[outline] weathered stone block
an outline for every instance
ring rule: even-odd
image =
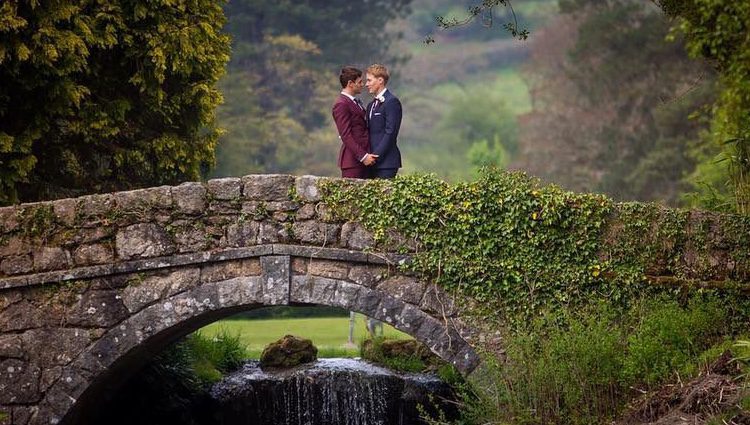
[[[456,311],[455,304],[452,296],[446,292],[443,288],[435,284],[429,284],[426,288],[423,299],[420,304],[420,308],[426,312],[449,317],[455,315]]]
[[[445,332],[445,329],[439,321],[429,316],[425,316],[420,325],[412,335],[418,340],[424,343],[431,348],[438,339],[442,337]]]
[[[241,194],[241,178],[220,178],[209,180],[207,183],[208,191],[214,199],[223,200],[227,200],[238,199]]]
[[[34,270],[38,272],[41,271],[57,270],[66,268],[70,266],[70,253],[59,247],[42,247],[34,252]]]
[[[339,225],[322,223],[317,221],[298,221],[293,224],[292,231],[295,238],[306,244],[322,245],[328,245],[328,246],[337,244],[340,230]]]
[[[68,236],[64,238],[61,242],[63,245],[67,245],[90,244],[104,240],[113,236],[115,231],[114,227],[99,226],[101,227],[90,228],[82,227],[68,233]]]
[[[374,318],[378,317],[378,309],[382,296],[383,295],[376,291],[361,287],[359,292],[359,296],[354,305],[353,310]]]
[[[381,266],[359,265],[355,265],[351,267],[348,276],[349,280],[358,284],[371,288],[375,288],[380,281],[387,275],[387,269]]]
[[[279,243],[283,243],[289,241],[289,230],[283,225],[272,222],[260,222],[258,241],[260,244]]]
[[[361,250],[372,247],[375,245],[374,239],[371,233],[366,230],[360,223],[348,222],[342,226],[341,235],[341,245],[350,249]]]
[[[296,220],[300,221],[309,220],[314,218],[316,214],[316,204],[306,203],[301,206],[297,211],[296,216]]]
[[[24,238],[20,236],[16,236],[0,242],[0,258],[19,255],[30,254],[33,248],[30,242]]]
[[[95,195],[89,195],[77,198],[76,211],[76,224],[80,226],[89,227],[100,225],[104,221],[111,221],[117,208],[115,199],[112,194],[97,194]]]
[[[378,319],[391,325],[394,325],[399,317],[404,306],[402,302],[390,296],[385,296],[381,297],[381,302],[378,308],[378,316],[374,316]]]
[[[162,208],[170,208],[172,203],[171,198],[171,186],[162,186],[150,188],[119,192],[114,194],[118,209],[125,213],[130,212],[134,212],[138,215],[150,215],[152,211]]]
[[[260,261],[260,258],[249,258],[251,259],[246,259],[242,261],[243,269],[243,276],[261,276],[262,272]]]
[[[291,212],[297,210],[299,207],[299,203],[292,201],[278,201],[274,202],[269,202],[265,203],[265,209],[270,212]]]
[[[36,366],[17,359],[10,359],[0,362],[0,403],[5,404],[29,404],[37,402],[41,399],[41,395],[39,391],[39,381],[41,374],[40,369]]]
[[[122,299],[117,290],[111,290],[107,291],[88,291],[83,293],[80,300],[73,305],[67,315],[66,321],[70,326],[91,327],[100,327],[105,328],[113,325],[121,321],[127,317],[129,312],[123,303]]]
[[[333,280],[307,275],[293,276],[290,294],[290,302],[314,304],[327,305],[331,305],[335,297],[337,286],[337,282]]]
[[[393,276],[378,285],[378,289],[398,299],[411,304],[419,305],[425,292],[426,283],[420,281],[413,277],[405,276]]]
[[[30,255],[18,255],[14,256],[11,256],[4,259],[0,263],[0,272],[1,272],[7,275],[17,275],[31,272],[33,268],[33,263]]]
[[[178,211],[184,214],[190,215],[204,213],[207,205],[207,190],[202,184],[194,182],[188,182],[172,188],[172,197]]]
[[[11,416],[9,424],[16,425],[24,425],[28,424],[31,418],[35,413],[38,409],[35,407],[19,406],[14,406],[11,411]]]
[[[12,304],[0,313],[0,329],[6,332],[30,329],[42,327],[44,323],[45,312],[41,310],[26,300]]]
[[[0,314],[9,306],[17,302],[22,301],[23,297],[19,291],[6,291],[4,292],[0,292]]]
[[[51,386],[61,378],[62,372],[62,366],[53,366],[55,367],[43,368],[42,370],[39,387],[40,391],[43,393],[47,392]]]
[[[290,293],[289,295],[291,281],[290,264],[290,257],[286,256],[266,256],[261,258],[262,275],[261,278],[263,289],[263,303],[269,305],[289,305]]]
[[[332,300],[331,304],[351,311],[355,306],[359,297],[361,286],[345,282],[338,282],[334,296]]]
[[[295,274],[307,274],[308,268],[309,259],[305,258],[293,257],[291,261],[292,272]]]
[[[232,224],[228,226],[227,230],[226,245],[232,247],[238,247],[251,246],[257,243],[260,227],[259,223],[252,221],[243,221],[243,222]]]
[[[409,304],[406,304],[400,313],[396,317],[396,321],[394,325],[397,329],[401,330],[413,336],[420,327],[422,322],[427,315],[415,307]]]
[[[282,222],[286,222],[290,221],[292,217],[289,213],[280,211],[275,211],[277,212],[273,212],[271,217],[273,221]]]
[[[8,207],[0,207],[0,233],[5,232],[12,232],[18,229],[19,224],[18,217],[18,213],[19,209],[15,206],[10,206]]]
[[[35,364],[40,365],[46,368],[56,365],[65,365],[69,363],[79,355],[88,345],[92,343],[92,336],[91,331],[84,329],[60,328],[43,328],[24,332],[21,336],[24,351],[28,354],[30,360]]]
[[[183,253],[190,252],[199,252],[208,249],[210,245],[210,241],[205,228],[202,223],[192,222],[194,223],[180,221],[179,224],[173,223],[172,232],[177,252]]]
[[[219,299],[219,304],[223,307],[227,307],[245,305],[261,304],[263,300],[262,287],[259,277],[245,277],[243,276],[216,283]]]
[[[243,196],[249,200],[272,201],[288,201],[290,189],[294,181],[294,177],[289,175],[250,175],[242,178],[243,186]]]
[[[164,271],[143,277],[139,275],[132,275],[130,283],[122,292],[121,298],[123,303],[130,313],[135,312],[156,301],[173,295],[194,287],[199,284],[201,277],[201,272],[199,268],[194,267],[169,271]]]
[[[56,217],[59,222],[63,224],[68,226],[72,226],[75,222],[76,212],[76,199],[69,198],[65,199],[56,200],[51,203]]]
[[[312,275],[343,280],[346,279],[349,273],[349,264],[342,262],[323,260],[311,259],[308,268],[308,273]]]
[[[145,258],[171,254],[174,250],[174,246],[169,236],[163,228],[151,223],[142,223],[129,226],[119,231],[116,236],[116,248],[118,256],[122,259]]]
[[[115,254],[111,246],[102,244],[96,244],[92,245],[83,245],[78,247],[73,253],[73,263],[77,266],[89,266],[95,264],[100,264],[109,263],[114,260]]]
[[[245,271],[241,260],[237,260],[233,261],[228,261],[204,265],[201,269],[200,279],[201,283],[221,281],[237,277],[243,276]]]
[[[319,185],[328,179],[321,177],[306,175],[295,178],[295,186],[296,192],[299,197],[307,202],[316,202],[320,200],[321,193]]]
[[[466,375],[475,370],[480,364],[481,360],[474,350],[467,344],[462,347],[449,361],[461,372]]]
[[[15,334],[7,334],[3,335],[0,335],[0,358],[15,358],[28,360],[27,355],[22,346],[22,341],[19,335]]]

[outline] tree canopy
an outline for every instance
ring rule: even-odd
[[[215,86],[229,58],[229,37],[221,31],[225,20],[220,3],[212,0],[123,0],[27,1],[11,0],[0,4],[0,106],[0,204],[178,182],[185,179],[196,179],[214,160],[214,148],[219,134],[214,117],[215,108],[221,101],[221,95]]]

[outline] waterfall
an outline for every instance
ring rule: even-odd
[[[357,359],[321,359],[316,362],[291,369],[276,371],[263,371],[256,362],[249,362],[214,386],[210,393],[216,404],[214,411],[216,422],[223,425],[386,425],[403,425],[420,423],[417,404],[421,404],[429,410],[435,411],[431,404],[430,395],[449,416],[456,415],[451,406],[440,400],[453,398],[451,389],[436,376],[428,374],[398,373]]]

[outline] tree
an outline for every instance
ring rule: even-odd
[[[670,26],[655,7],[633,0],[580,0],[560,2],[562,15],[548,30],[535,33],[531,63],[527,70],[535,106],[534,111],[521,119],[521,158],[515,165],[576,190],[605,192],[619,199],[662,200],[676,205],[687,186],[682,179],[695,168],[690,146],[700,140],[706,123],[689,119],[690,115],[712,102],[712,71],[689,58],[682,44],[665,42]]]
[[[214,121],[214,110],[222,98],[215,86],[229,58],[229,37],[221,32],[224,20],[221,4],[212,0],[85,0],[38,2],[10,0],[0,4],[0,107],[0,203],[35,200],[177,182],[196,178],[214,162],[213,152],[219,133]]]
[[[718,70],[720,77],[720,96],[713,107],[712,137],[721,164],[727,166],[734,203],[738,212],[750,215],[750,3],[745,1],[723,0],[654,0],[668,15],[679,19],[678,30],[686,37],[688,50],[693,57],[707,59]],[[721,191],[721,180],[713,184],[713,191]],[[713,172],[708,171],[703,175],[697,174],[697,178],[710,181],[707,175]],[[718,158],[708,156],[707,160],[713,162]],[[714,168],[704,163],[704,170]]]

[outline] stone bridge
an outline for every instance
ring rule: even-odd
[[[387,322],[425,343],[431,350],[467,375],[478,366],[478,333],[463,318],[455,300],[436,285],[400,271],[398,264],[409,259],[395,247],[375,245],[371,234],[358,223],[333,221],[319,195],[320,178],[308,176],[261,175],[224,179],[8,207],[0,209],[0,423],[25,424],[75,423],[87,406],[97,402],[97,395],[111,390],[170,343],[211,322],[239,312],[272,305],[320,305],[342,307]],[[748,279],[749,261],[740,262],[728,254],[739,247],[711,241],[708,260],[689,277],[711,284]],[[671,282],[675,273],[656,259],[647,272],[655,282]],[[689,269],[696,261],[686,249],[678,263]],[[720,221],[701,215],[695,219],[713,226]]]

